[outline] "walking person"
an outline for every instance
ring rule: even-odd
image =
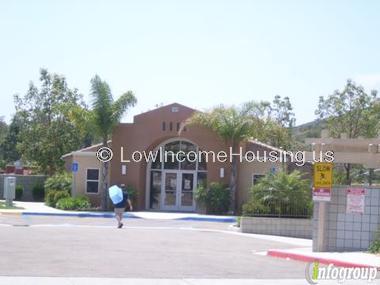
[[[128,203],[129,209],[131,212],[133,209],[133,207],[128,195],[128,193],[124,184],[123,184],[121,185],[120,185],[123,191],[123,200],[120,202],[114,205],[114,210],[116,219],[118,223],[118,224],[117,228],[121,228],[123,227],[122,218],[123,220],[123,215],[125,211],[127,205]]]

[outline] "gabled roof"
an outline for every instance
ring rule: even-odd
[[[254,144],[261,146],[265,148],[267,148],[274,151],[281,152],[286,152],[286,150],[272,146],[270,145],[257,140],[258,139],[249,139],[248,142]]]
[[[175,102],[167,105],[161,106],[157,108],[144,112],[134,116],[134,119],[137,119],[143,117],[148,114],[151,113],[155,112],[159,112],[163,110],[164,109],[168,109],[172,107],[178,107],[186,109],[190,111],[198,111],[194,109],[189,107]]]
[[[96,152],[99,147],[102,146],[102,143],[98,143],[78,150],[73,151],[69,153],[65,154],[61,156],[61,159],[68,157],[76,153],[81,152]],[[107,143],[109,146],[112,142],[112,140],[108,140]]]

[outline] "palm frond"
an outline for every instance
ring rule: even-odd
[[[137,102],[137,100],[132,91],[127,91],[127,92],[120,96],[112,105],[112,121],[115,123],[119,122],[122,116],[128,108],[134,106]]]

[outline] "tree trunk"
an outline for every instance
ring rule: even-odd
[[[348,164],[344,164],[345,169],[346,173],[346,183],[347,185],[351,185],[351,179],[350,174],[351,168],[351,164],[347,163]]]
[[[237,196],[237,176],[238,160],[235,155],[234,157],[233,155],[231,162],[231,170],[230,181],[229,185],[231,196],[231,209],[233,213],[237,212],[238,205]],[[236,153],[237,148],[238,144],[233,142],[232,147],[233,153]]]
[[[102,189],[101,202],[101,206],[102,210],[107,210],[108,206],[108,199],[107,195],[108,189],[108,178],[109,162],[103,162],[102,165]],[[108,147],[107,140],[108,139],[103,139],[103,147]]]
[[[374,169],[370,168],[372,169],[369,169],[369,173],[368,180],[369,186],[372,186],[373,183]]]

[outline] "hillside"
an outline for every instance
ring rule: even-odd
[[[292,131],[293,131],[294,138],[298,141],[303,143],[305,140],[305,138],[310,138],[314,137],[315,138],[319,138],[321,134],[321,130],[326,127],[326,122],[327,121],[318,119],[295,127],[294,127]]]

